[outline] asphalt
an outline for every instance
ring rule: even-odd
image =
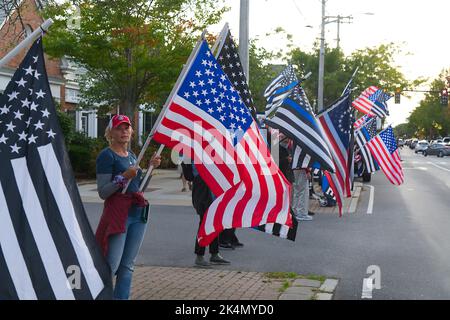
[[[303,274],[317,274],[340,279],[334,299],[361,299],[363,279],[368,277],[367,268],[372,265],[379,266],[381,273],[381,288],[372,290],[372,299],[450,299],[450,236],[448,231],[450,227],[450,199],[449,195],[450,179],[450,157],[443,159],[433,158],[416,155],[408,149],[403,149],[402,154],[406,180],[401,187],[391,185],[381,172],[374,175],[370,185],[375,187],[373,213],[367,214],[370,192],[365,185],[355,213],[344,215],[341,219],[335,214],[317,213],[313,221],[301,223],[295,242],[277,238],[252,229],[241,229],[237,231],[239,239],[245,244],[244,248],[233,250],[222,250],[223,256],[232,261],[231,265],[222,268],[229,270],[264,272],[282,271]],[[192,267],[194,258],[194,241],[199,219],[190,205],[180,200],[175,206],[163,205],[152,205],[149,226],[137,263],[142,265],[176,267]],[[84,203],[91,223],[95,231],[101,211],[101,203],[91,201]],[[189,199],[189,195],[183,194],[183,200]]]

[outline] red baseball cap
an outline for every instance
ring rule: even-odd
[[[118,127],[120,124],[125,123],[129,124],[131,127],[131,123],[129,118],[125,115],[116,114],[118,115],[114,115],[111,119],[108,126],[109,126],[110,129]]]

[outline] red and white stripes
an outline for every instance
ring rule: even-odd
[[[372,139],[366,144],[377,161],[379,165],[390,182],[395,185],[401,185],[404,181],[404,174],[402,168],[400,157],[397,149],[391,154],[388,150],[385,144],[382,139],[378,135]]]
[[[227,129],[222,124],[207,113],[196,107],[183,98],[176,95],[171,103],[165,116],[162,120],[155,133],[155,140],[177,150],[183,150],[183,155],[193,159],[196,167],[200,174],[217,198],[207,211],[202,223],[198,236],[199,244],[203,246],[207,245],[225,228],[232,228],[252,227],[268,223],[278,223],[292,227],[292,219],[289,213],[290,185],[282,174],[272,158],[264,140],[254,122],[243,136],[237,145],[233,145],[233,140]]]
[[[369,99],[369,96],[373,94],[377,91],[379,90],[379,88],[375,86],[370,86],[370,87],[363,91],[359,97],[352,102],[352,106],[363,113],[373,116],[376,115],[371,111],[374,104],[374,102]]]

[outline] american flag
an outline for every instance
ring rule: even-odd
[[[375,86],[371,86],[364,91],[358,98],[353,101],[352,105],[358,110],[365,114],[373,116],[375,115],[381,118],[387,117],[385,116],[389,114],[388,109],[386,102],[392,97],[382,90]]]
[[[111,277],[109,269],[97,245],[83,207],[65,147],[46,73],[41,39],[38,39],[29,50],[0,99],[0,278],[0,299],[88,299],[111,298]],[[71,275],[79,272],[79,281],[71,282]]]
[[[359,128],[372,118],[375,116],[369,115],[363,115],[363,116],[359,118],[359,119],[355,121],[353,126],[356,131]]]
[[[292,228],[292,218],[289,213],[290,193],[290,185],[273,160],[253,118],[231,83],[218,64],[208,47],[207,43],[203,39],[195,48],[181,76],[179,85],[175,88],[173,97],[169,98],[168,107],[155,132],[154,139],[172,148],[183,148],[183,154],[193,159],[200,175],[217,197],[204,216],[198,235],[199,245],[206,246],[224,229],[233,228],[254,227],[269,223],[279,223]]]
[[[390,182],[395,185],[401,185],[404,181],[404,176],[401,162],[396,141],[392,127],[389,127],[380,133],[375,137],[368,142],[367,146],[370,150],[372,154],[377,161],[382,170]]]
[[[347,94],[338,99],[331,107],[321,113],[318,118],[328,140],[330,150],[334,163],[336,169],[335,173],[324,171],[335,196],[340,210],[340,214],[342,214],[342,206],[344,196],[351,197],[351,188],[350,161],[353,161],[353,157],[350,157],[350,148],[354,148],[351,144],[352,127],[353,123],[352,118],[352,108],[350,102],[350,96]]]
[[[256,109],[242,65],[238,51],[232,37],[231,33],[228,29],[217,52],[216,57],[219,64],[226,75],[251,113],[253,118],[256,120]],[[255,228],[258,230],[276,236],[290,240],[295,241],[297,228],[297,224],[294,218],[293,222],[295,227],[291,228],[287,226],[276,223],[262,225]]]
[[[335,168],[326,139],[303,89],[300,85],[296,85],[278,107],[274,109],[270,118],[266,119],[266,124],[271,127],[278,129],[286,136],[293,140],[295,143],[293,162],[293,167],[306,168],[311,167],[314,162],[318,162],[323,170],[334,172]],[[293,83],[298,83],[296,76],[292,75]]]
[[[267,104],[265,110],[265,115],[268,119],[274,111],[282,104],[284,100],[291,92],[298,83],[299,83],[291,64],[287,68],[282,71],[280,75],[271,82],[264,92],[264,96],[267,100]]]
[[[380,169],[376,161],[373,157],[370,151],[366,146],[366,143],[372,139],[376,134],[376,118],[373,118],[367,122],[362,126],[359,129],[355,130],[356,141],[359,147],[361,156],[364,162],[367,172],[371,173]]]
[[[243,101],[248,108],[251,112],[254,119],[256,119],[256,109],[248,84],[242,65],[237,48],[235,44],[231,35],[229,29],[225,37],[223,44],[217,53],[216,57],[222,69],[229,79]]]

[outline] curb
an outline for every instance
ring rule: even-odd
[[[318,300],[322,301],[327,300],[333,300],[335,290],[340,280],[328,278],[322,283],[317,280],[301,279],[297,279],[291,284],[293,285],[289,287],[279,296],[278,300]]]

